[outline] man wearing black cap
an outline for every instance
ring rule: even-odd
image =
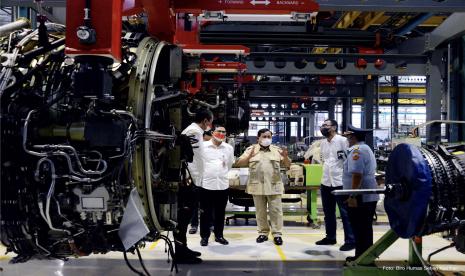
[[[376,188],[377,184],[375,179],[376,163],[375,157],[370,147],[365,144],[365,137],[373,130],[359,129],[352,126],[348,126],[348,131],[343,134],[348,138],[349,146],[348,155],[344,164],[343,173],[343,185],[344,189],[371,189]],[[356,259],[373,244],[373,231],[372,224],[377,202],[380,197],[376,194],[366,194],[358,196],[351,196],[347,199],[349,218],[355,237],[356,250],[354,257],[348,257],[345,261],[352,261]]]

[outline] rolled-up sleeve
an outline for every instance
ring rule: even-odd
[[[239,158],[240,159],[242,159],[248,157],[250,155],[250,151],[251,152],[253,147],[248,147],[250,148],[247,148]]]

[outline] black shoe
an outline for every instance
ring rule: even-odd
[[[265,235],[259,235],[256,240],[257,243],[263,243],[263,242],[268,240],[268,237]]]
[[[355,261],[358,257],[352,256],[350,256],[346,258],[346,262],[351,262]]]
[[[196,257],[200,257],[201,255],[201,253],[197,251],[194,251],[186,247],[185,249],[186,251],[186,255]]]
[[[274,243],[275,245],[279,245],[279,246],[283,244],[283,241],[281,237],[274,237]]]
[[[215,238],[215,241],[219,243],[224,245],[228,245],[230,243],[223,237],[218,237],[220,238]]]
[[[189,230],[189,234],[196,234],[198,229],[196,226],[191,226],[191,228]]]
[[[177,256],[175,253],[175,257],[176,263],[181,264],[198,264],[202,263],[202,259],[197,257],[191,257],[181,256]]]
[[[336,240],[329,239],[325,238],[324,238],[321,240],[316,242],[315,244],[318,245],[332,245],[336,244]]]
[[[200,245],[203,246],[208,246],[208,238],[201,238]]]
[[[177,244],[176,242],[175,247],[175,255],[179,257],[180,258],[190,258],[197,257],[201,256],[201,253],[197,251],[194,251],[190,249],[185,245]]]
[[[347,243],[346,243],[342,245],[339,250],[342,251],[350,251],[354,249],[355,249],[355,244]]]

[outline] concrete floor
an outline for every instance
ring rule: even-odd
[[[280,247],[276,246],[270,241],[260,244],[255,244],[256,232],[255,226],[238,226],[233,225],[225,227],[225,238],[229,240],[230,244],[226,246],[214,242],[213,234],[207,247],[201,247],[199,234],[189,235],[189,246],[193,249],[202,252],[203,264],[199,265],[180,265],[178,275],[219,275],[223,276],[245,274],[264,275],[342,275],[343,260],[355,252],[339,252],[340,243],[334,246],[316,246],[314,242],[323,237],[324,229],[314,229],[304,226],[286,226],[283,238],[285,243]],[[96,275],[134,275],[126,265],[121,253],[110,253],[105,255],[94,255],[77,259],[71,259],[66,262],[55,260],[35,260],[20,264],[9,264],[10,256],[0,256],[0,276],[13,275],[65,275],[69,276]],[[141,252],[150,274],[155,275],[175,275],[170,270],[171,264],[168,264],[163,241],[148,244]],[[465,274],[465,256],[451,248],[433,257],[433,263],[443,270]],[[400,265],[408,258],[408,240],[399,240],[381,256],[378,266],[393,267]],[[438,236],[433,235],[424,238],[423,251],[423,256],[427,256],[431,252],[449,243]],[[375,226],[374,235],[377,240],[389,229],[386,224]],[[141,268],[135,255],[128,254],[133,267]],[[342,241],[343,237],[338,235],[338,242]]]
[[[250,225],[245,225],[243,219],[238,219],[236,223],[231,219],[231,225],[225,227],[224,236],[231,243],[226,246],[216,243],[212,234],[208,247],[200,247],[200,237],[198,233],[193,235],[188,234],[188,244],[190,248],[201,252],[204,262],[199,265],[179,265],[179,275],[195,276],[199,275],[206,276],[213,275],[217,276],[242,275],[252,274],[257,275],[342,275],[344,261],[347,256],[352,256],[354,251],[344,252],[338,251],[343,239],[342,223],[338,222],[338,244],[333,246],[318,246],[314,243],[324,237],[324,227],[317,229],[307,226],[305,217],[285,217],[285,226],[283,236],[284,244],[280,247],[273,244],[272,239],[261,244],[255,242],[257,235],[254,219],[250,220]],[[65,262],[58,260],[33,260],[20,264],[9,264],[12,255],[0,256],[0,276],[27,275],[41,276],[46,275],[85,276],[109,275],[113,276],[134,275],[126,265],[122,253],[113,252],[105,255],[93,255]],[[149,243],[141,251],[145,264],[151,275],[177,275],[171,270],[171,263],[167,263],[167,257],[164,241]],[[435,267],[452,275],[465,275],[465,255],[458,252],[453,248],[442,252],[432,258],[432,262]],[[385,252],[376,263],[380,269],[392,269],[402,265],[408,258],[408,240],[399,240]],[[423,238],[423,255],[426,259],[428,254],[450,243],[438,235],[432,235]],[[378,204],[378,223],[374,227],[374,239],[378,239],[390,229],[382,204]],[[142,270],[136,255],[128,254],[131,264],[138,269]],[[320,224],[322,219],[322,212],[320,207],[319,212]],[[227,209],[231,210],[235,207],[228,205]],[[0,248],[0,252],[4,252],[4,248]]]

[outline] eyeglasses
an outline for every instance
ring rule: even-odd
[[[332,125],[324,124],[319,127],[321,128],[332,127]]]
[[[215,130],[215,132],[224,133],[226,133],[226,131],[220,130]]]

